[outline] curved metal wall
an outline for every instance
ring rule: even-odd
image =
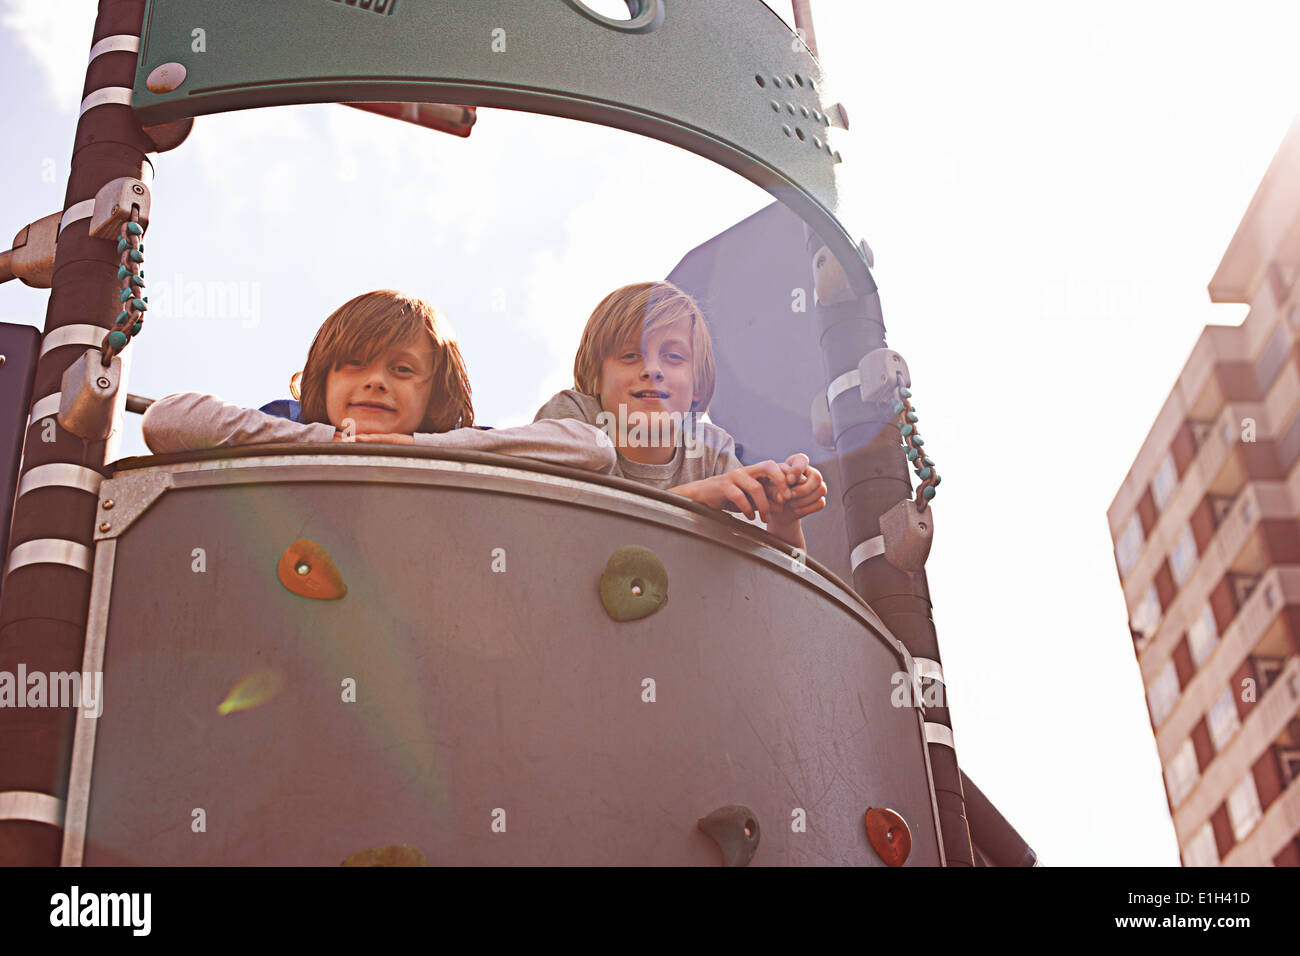
[[[892,807],[908,820],[914,841],[908,866],[939,863],[933,794],[919,711],[891,706],[891,676],[911,663],[855,595],[812,569],[793,571],[788,558],[725,516],[704,515],[604,483],[465,461],[357,455],[246,455],[124,470],[102,485],[114,527],[98,535],[88,666],[102,647],[103,716],[80,722],[67,833],[74,844],[85,826],[85,864],[336,864],[352,853],[381,844],[410,844],[436,864],[719,864],[721,854],[695,823],[718,807],[739,803],[753,809],[762,833],[753,864],[882,864],[867,841],[862,814],[872,806]],[[654,615],[619,624],[603,610],[598,584],[610,553],[627,544],[650,548],[668,569],[668,600]],[[325,547],[348,588],[341,600],[314,600],[292,593],[277,579],[277,560],[300,537]],[[249,706],[219,713],[232,694]],[[496,810],[504,810],[505,833],[491,828]],[[347,679],[355,680],[356,702],[344,700]],[[804,810],[806,831],[792,826]]]

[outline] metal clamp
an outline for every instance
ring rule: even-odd
[[[150,209],[150,192],[146,184],[140,180],[122,176],[106,184],[97,192],[88,232],[93,237],[104,239],[116,239],[121,226],[132,218],[132,208],[138,210],[138,224],[147,231]]]
[[[895,351],[887,348],[879,348],[864,356],[858,365],[859,385],[863,402],[868,404],[885,402],[892,400],[894,391],[900,383],[903,387],[910,387],[911,382],[907,364],[901,355]]]
[[[89,349],[65,371],[61,384],[58,420],[61,427],[71,433],[90,440],[105,440],[112,434],[115,400],[121,380],[121,358],[115,355],[107,366],[102,365],[100,349]]]

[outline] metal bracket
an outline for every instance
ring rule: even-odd
[[[902,386],[910,388],[911,382],[907,364],[900,354],[888,348],[879,348],[864,356],[858,365],[859,385],[863,402],[869,404],[887,402],[892,398],[892,393],[899,383],[900,374]]]
[[[94,540],[98,541],[117,538],[165,492],[175,487],[172,472],[164,467],[144,470],[134,470],[124,477],[106,479],[101,483],[99,493],[100,500],[96,518]]]
[[[914,573],[923,570],[932,545],[934,528],[932,508],[922,513],[911,499],[902,499],[880,516],[879,522],[884,542],[884,555],[889,564],[900,570]]]
[[[142,229],[147,230],[150,211],[150,193],[148,187],[140,180],[121,176],[104,185],[96,194],[89,226],[89,234],[93,237],[104,239],[116,239],[121,226],[130,219],[133,206],[138,209],[138,221]]]
[[[32,288],[51,288],[61,213],[55,213],[28,224],[15,236],[11,249],[0,254],[0,283],[16,277]]]
[[[88,350],[65,371],[61,383],[58,419],[60,426],[70,433],[89,440],[105,440],[112,434],[114,406],[122,375],[122,361],[115,355],[107,367],[102,364],[102,352],[93,348]]]

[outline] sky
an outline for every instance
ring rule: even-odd
[[[1106,511],[1205,324],[1239,325],[1246,306],[1210,304],[1205,288],[1300,104],[1300,6],[1282,2],[1031,3],[814,0],[815,27],[830,98],[844,102],[852,125],[833,140],[845,157],[846,217],[871,245],[890,344],[907,358],[928,444],[945,467],[928,570],[959,762],[1047,865],[1178,865],[1178,854],[1108,533]],[[759,188],[693,154],[632,134],[550,117],[485,109],[468,141],[331,104],[200,117],[185,145],[157,156],[146,261],[152,300],[171,295],[135,342],[129,391],[150,397],[204,390],[251,408],[283,396],[321,320],[344,301],[369,288],[404,288],[438,305],[456,326],[472,377],[477,421],[502,427],[527,422],[547,397],[572,384],[572,357],[591,307],[617,285],[666,275],[686,251],[771,202]],[[0,77],[11,94],[0,107],[10,134],[1,156],[0,227],[12,233],[61,207],[95,10],[93,0],[0,0]],[[13,282],[0,286],[0,321],[43,325],[48,293]],[[185,302],[187,286],[241,283],[236,303]],[[147,454],[132,415],[121,454]],[[672,218],[662,215],[661,196],[677,199]],[[769,4],[790,21],[789,3]]]

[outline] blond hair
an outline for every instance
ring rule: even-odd
[[[659,329],[685,321],[689,323],[689,338],[692,355],[693,394],[701,396],[698,401],[693,400],[691,410],[698,413],[707,411],[713,395],[716,377],[711,340],[701,309],[691,297],[673,284],[663,280],[627,285],[613,291],[598,304],[586,324],[574,363],[574,378],[576,391],[597,396],[602,363],[628,341],[640,342],[643,336]]]
[[[393,290],[378,290],[357,296],[334,311],[323,323],[312,342],[299,384],[303,423],[329,423],[326,406],[326,382],[329,374],[350,359],[361,359],[367,364],[390,349],[426,337],[432,346],[433,384],[425,416],[418,432],[444,432],[474,424],[471,390],[464,362],[451,327],[437,309],[418,298]]]

